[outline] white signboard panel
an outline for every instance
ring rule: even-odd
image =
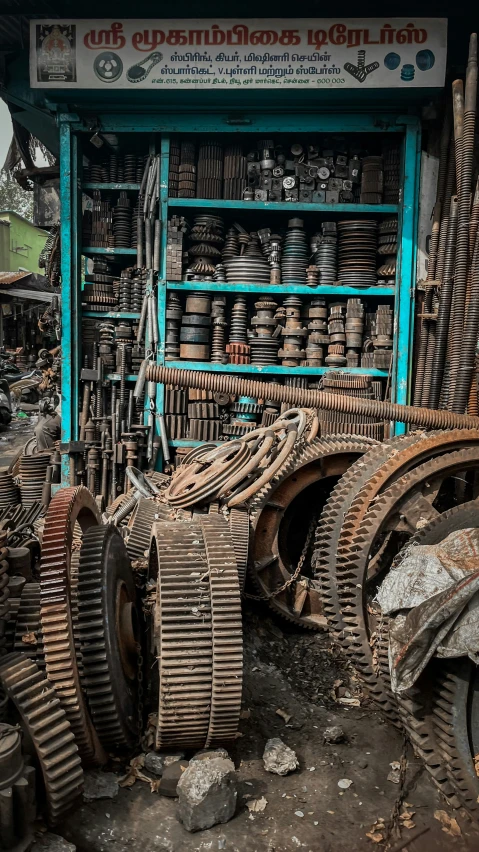
[[[194,89],[354,89],[442,87],[445,77],[447,24],[445,19],[386,18],[382,19],[346,19],[170,20],[31,20],[30,72],[31,86],[37,88],[129,89],[171,90]]]

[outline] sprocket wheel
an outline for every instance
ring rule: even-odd
[[[0,660],[0,678],[8,696],[14,704],[33,743],[42,770],[45,790],[47,817],[50,824],[56,824],[80,799],[83,787],[83,773],[73,732],[54,689],[50,683],[34,662],[22,654],[12,653]]]
[[[106,747],[130,747],[138,740],[139,732],[138,707],[138,614],[136,604],[136,592],[131,565],[122,536],[116,527],[109,525],[91,528],[83,535],[78,568],[78,637],[80,644],[82,661],[81,682],[86,695],[94,726],[102,744]]]
[[[102,763],[106,758],[88,714],[81,686],[76,654],[72,615],[71,576],[72,547],[76,522],[84,534],[90,527],[97,527],[100,523],[100,514],[93,496],[87,488],[80,486],[60,489],[51,501],[45,520],[40,569],[41,620],[47,676],[54,688],[72,728],[82,761],[87,764]]]

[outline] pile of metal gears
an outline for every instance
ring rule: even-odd
[[[234,222],[227,227],[222,217],[205,213],[194,218],[192,225],[184,216],[173,215],[168,222],[167,243],[167,277],[169,281],[215,281],[220,282],[310,286],[342,284],[358,287],[368,287],[386,283],[394,283],[396,268],[398,217],[387,218],[380,221],[359,219],[321,222],[320,230],[308,235],[302,218],[288,219],[286,228],[282,227],[274,231],[269,227],[263,227],[255,231],[246,230],[240,223]]]
[[[169,196],[181,198],[228,199],[241,199],[247,201],[274,202],[286,201],[306,203],[360,203],[369,204],[398,203],[400,179],[399,173],[400,157],[399,148],[384,141],[377,154],[369,154],[358,148],[348,148],[343,136],[285,143],[267,139],[259,139],[255,148],[247,150],[239,143],[219,144],[216,138],[198,143],[172,139],[170,151]]]

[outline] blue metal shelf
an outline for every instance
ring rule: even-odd
[[[167,281],[166,285],[168,289],[174,290],[214,292],[230,292],[262,294],[281,294],[285,296],[289,294],[316,295],[345,295],[362,297],[371,296],[381,297],[386,296],[395,296],[395,286],[384,285],[372,287],[354,287],[341,285],[335,286],[320,286],[316,287],[285,285],[232,284],[221,282],[173,282]]]
[[[176,439],[174,440],[169,440],[167,444],[171,447],[189,447],[194,448],[202,445],[206,442],[202,441],[198,441],[187,439]],[[224,442],[212,441],[208,441],[208,443],[220,444]]]
[[[106,190],[121,191],[126,190],[139,191],[140,187],[140,183],[105,183],[87,182],[83,182],[82,185],[82,189],[99,190],[105,189]]]
[[[106,318],[119,319],[140,319],[140,313],[136,312],[99,312],[86,310],[82,310],[82,316],[85,317],[102,319]]]
[[[137,255],[137,248],[131,248],[117,247],[113,248],[93,247],[81,247],[81,253],[85,255],[91,254],[112,255]]]
[[[239,373],[269,375],[300,375],[313,376],[322,375],[332,370],[339,371],[346,373],[368,375],[378,377],[387,378],[388,374],[387,370],[370,369],[366,368],[328,367],[285,367],[281,365],[266,366],[226,364],[226,365],[208,362],[202,362],[177,360],[166,362],[166,366],[181,369],[200,371],[226,373]]]
[[[278,202],[268,201],[270,202],[215,199],[181,198],[168,198],[168,207],[178,207],[222,209],[256,210],[279,211],[288,212],[292,211],[311,212],[344,213],[393,214],[399,212],[399,205],[393,204],[379,204],[375,205],[348,203],[329,204],[325,203]]]

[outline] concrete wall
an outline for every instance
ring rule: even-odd
[[[0,211],[0,220],[10,224],[6,227],[0,224],[0,271],[9,271],[16,272],[23,269],[36,273],[41,273],[38,263],[39,256],[45,244],[48,234],[45,230],[36,227],[32,223],[15,213],[8,211]],[[4,238],[7,232],[8,237]]]

